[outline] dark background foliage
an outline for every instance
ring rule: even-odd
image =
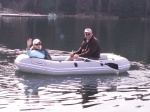
[[[32,13],[47,14],[53,12],[57,14],[76,15],[82,14],[87,15],[91,15],[110,16],[117,16],[121,18],[134,18],[149,17],[150,15],[150,0],[0,0],[0,10],[3,11],[5,10],[6,11],[8,10],[14,12],[19,12],[17,13],[24,12]]]

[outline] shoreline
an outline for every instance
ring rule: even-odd
[[[35,14],[25,13],[0,13],[0,16],[3,17],[3,16],[5,17],[9,16],[7,17],[47,17],[48,15]]]
[[[119,17],[115,16],[111,16],[101,15],[94,15],[90,14],[92,15],[81,14],[71,15],[59,14],[53,13],[45,14],[41,14],[27,13],[14,13],[4,12],[0,12],[0,17],[45,17],[53,19],[52,18],[60,17],[64,18],[62,17],[68,17],[73,18],[71,17],[85,19],[85,18],[92,19],[106,19],[115,20],[119,20]]]
[[[135,20],[134,19],[136,20],[149,21],[150,19],[149,17],[145,18],[144,17],[138,18],[130,18],[122,19],[124,18],[120,19],[118,16],[114,16],[100,15],[96,15],[92,14],[94,15],[90,14],[92,15],[80,14],[72,15],[58,14],[52,13],[46,14],[42,14],[26,13],[14,13],[4,12],[0,12],[0,17],[33,17],[44,18],[48,18],[50,20],[54,20],[58,17],[64,18],[67,17],[73,18],[84,19],[93,19],[108,20],[133,20],[131,19]]]

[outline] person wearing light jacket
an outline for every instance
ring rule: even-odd
[[[26,52],[27,50],[27,55],[31,58],[35,58],[46,59],[51,60],[51,58],[48,52],[46,51],[48,50],[42,49],[41,41],[38,39],[34,39],[32,43],[32,39],[31,38],[27,40],[27,47]],[[32,46],[32,47],[29,46],[33,45]]]

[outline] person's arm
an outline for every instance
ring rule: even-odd
[[[30,50],[30,46],[32,45],[32,39],[30,38],[28,39],[27,40],[27,50]]]
[[[32,50],[32,51],[27,49],[26,52],[27,50],[27,54],[29,57],[38,58],[44,59],[45,57],[45,55],[43,53],[36,50]]]
[[[73,54],[80,54],[82,52],[82,48],[80,47],[78,50],[73,52]]]
[[[89,44],[88,42],[88,46],[87,51],[84,52],[78,55],[81,57],[91,57],[94,52],[96,52],[97,48],[98,48],[99,44],[96,40],[92,40]]]
[[[91,57],[91,56],[96,50],[97,46],[95,45],[93,46],[89,46],[87,51],[84,52],[78,55],[81,57]]]
[[[28,39],[27,40],[27,49],[26,47],[27,54],[30,58],[31,56],[31,54],[30,47],[32,43],[32,39],[30,38]]]
[[[31,53],[30,48],[28,48],[27,47],[26,52],[29,57],[32,57]]]
[[[74,56],[76,54],[81,54],[84,43],[85,45],[84,40],[80,46],[80,48],[76,51],[73,52]]]

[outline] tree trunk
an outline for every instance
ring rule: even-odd
[[[108,14],[111,14],[111,12],[112,0],[109,0],[108,9]]]
[[[34,8],[33,9],[36,14],[36,8],[38,0],[34,0],[33,2],[33,6]]]
[[[101,11],[101,0],[98,0],[97,9],[97,14],[99,15]]]
[[[61,1],[62,0],[56,0],[55,3],[56,1],[55,6],[55,12],[58,13],[59,12],[59,8]]]

